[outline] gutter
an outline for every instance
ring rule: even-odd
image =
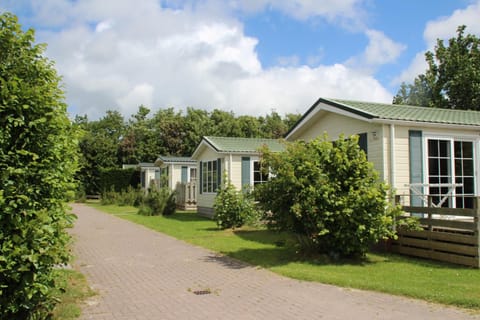
[[[389,181],[391,188],[395,188],[395,125],[391,122],[389,126],[390,128],[390,164]],[[391,199],[392,202],[395,199]]]

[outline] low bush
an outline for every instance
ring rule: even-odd
[[[215,199],[214,206],[214,219],[219,227],[222,229],[233,228],[237,228],[242,226],[247,223],[254,223],[257,219],[258,215],[252,196],[249,192],[244,193],[236,190],[232,184],[228,182],[220,188]]]
[[[171,191],[167,188],[155,189],[157,188],[150,188],[147,193],[144,197],[139,209],[138,214],[143,215],[149,216],[164,215],[170,215],[175,213],[176,206],[175,197],[175,193]]]

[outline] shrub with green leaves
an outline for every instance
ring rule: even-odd
[[[175,193],[167,188],[150,188],[147,193],[144,197],[143,201],[139,209],[138,214],[143,215],[149,216],[164,215],[170,215],[175,213],[176,206],[175,197]]]
[[[372,244],[383,238],[393,235],[392,227],[393,221],[392,210],[388,210],[387,187],[380,179],[372,164],[367,161],[365,153],[358,147],[358,137],[354,136],[346,140],[342,135],[336,142],[329,142],[327,135],[309,142],[301,141],[287,144],[285,152],[275,153],[264,150],[263,165],[270,168],[272,175],[271,180],[257,187],[256,197],[264,211],[269,226],[276,229],[292,231],[298,235],[302,245],[317,252],[329,254],[335,257],[359,257],[364,255]]]
[[[73,177],[77,164],[76,134],[69,119],[60,84],[60,79],[55,70],[52,62],[44,56],[44,45],[35,45],[34,30],[23,31],[14,15],[3,12],[0,16],[0,319],[46,319],[55,305],[54,288],[54,267],[68,262],[69,258],[68,246],[70,241],[66,228],[71,226],[74,217],[68,213],[65,201],[73,196],[75,188]]]
[[[222,186],[217,193],[214,204],[214,219],[219,227],[223,229],[240,227],[249,222],[256,216],[256,211],[254,203],[250,193],[245,193],[236,190],[236,188],[229,182],[228,182]]]

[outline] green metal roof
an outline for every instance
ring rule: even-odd
[[[190,157],[183,157],[165,156],[159,156],[157,160],[157,161],[159,160],[165,163],[171,163],[180,162],[184,163],[187,162],[196,163],[196,161],[191,159]]]
[[[249,138],[227,137],[221,137],[205,136],[204,140],[214,148],[218,152],[250,153],[254,153],[258,151],[261,147],[266,146],[273,152],[279,152],[284,150],[284,146],[279,140],[275,139]]]
[[[325,99],[321,98],[314,106],[321,102],[332,105],[339,108],[371,119],[375,118],[389,120],[410,121],[461,125],[476,126],[480,126],[480,112],[469,110],[457,110],[436,108],[432,108],[404,105],[398,105],[377,103],[354,101],[334,99]]]

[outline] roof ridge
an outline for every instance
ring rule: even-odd
[[[456,112],[477,113],[480,111],[474,110],[455,109],[428,107],[415,105],[403,104],[384,103],[380,102],[374,102],[359,100],[337,99],[330,99],[324,98],[324,99],[332,102],[339,103],[345,106],[358,110],[358,108],[348,104],[349,102],[354,103],[363,103],[373,105],[389,106],[396,107],[402,107],[413,108],[423,110],[427,109],[429,110],[445,112]]]
[[[257,140],[279,140],[279,138],[271,138],[253,137],[236,137],[218,136],[204,136],[204,138],[208,138],[209,139],[213,138],[230,139],[240,139]]]

